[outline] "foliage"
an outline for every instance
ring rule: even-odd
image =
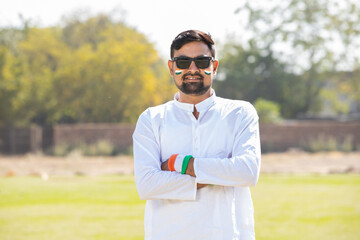
[[[170,98],[173,93],[173,88],[167,72],[166,66],[158,56],[153,46],[144,35],[127,26],[122,22],[112,20],[110,16],[104,14],[84,19],[73,17],[66,20],[59,26],[44,28],[31,27],[27,26],[22,29],[1,29],[0,34],[0,48],[0,124],[26,124],[35,123],[43,125],[57,123],[82,122],[134,122],[142,111],[149,106],[159,104]],[[13,36],[15,31],[18,36],[15,42],[4,41]]]
[[[234,99],[243,99],[252,102],[259,98],[263,98],[278,103],[280,106],[281,115],[287,118],[294,118],[304,108],[305,102],[304,90],[305,86],[301,82],[301,77],[283,70],[287,67],[275,59],[271,52],[266,55],[262,55],[258,49],[253,48],[249,50],[244,49],[240,44],[229,42],[222,49],[223,56],[220,63],[219,72],[219,76],[223,76],[224,80],[214,82],[214,87],[218,95]]]
[[[354,141],[354,137],[351,135],[346,136],[342,141],[336,139],[335,137],[323,135],[319,135],[318,137],[310,139],[306,141],[305,141],[301,144],[303,149],[310,152],[331,151],[335,151],[350,152],[354,150],[355,150]]]
[[[358,95],[358,88],[353,89],[348,87],[355,84],[350,81],[356,81],[355,85],[359,85],[359,78],[333,79],[338,73],[342,71],[351,73],[360,69],[360,57],[359,53],[360,45],[360,3],[355,0],[336,1],[320,0],[316,1],[300,0],[292,0],[288,1],[274,0],[266,4],[256,1],[245,0],[236,11],[241,17],[245,16],[246,31],[243,35],[248,37],[248,49],[258,49],[262,56],[271,56],[283,64],[283,71],[297,75],[303,87],[294,91],[299,91],[302,100],[299,106],[294,106],[297,114],[284,112],[283,107],[286,103],[286,99],[275,100],[281,104],[283,116],[294,116],[298,114],[317,113],[321,110],[323,100],[330,101],[335,113],[345,113],[349,111],[346,107],[353,98],[349,98],[346,103],[341,102],[345,99],[338,96],[339,85],[346,85],[347,91],[341,92],[351,96]],[[335,83],[331,85],[327,84],[332,78]],[[276,81],[272,76],[269,81]],[[266,97],[266,99],[274,100]]]
[[[254,105],[255,109],[256,109],[259,116],[259,121],[263,123],[274,123],[279,122],[281,118],[280,113],[280,108],[279,104],[277,104],[271,101],[266,100],[266,99],[259,98],[255,101]]]
[[[128,149],[120,149],[115,146],[110,142],[106,140],[101,140],[97,142],[91,144],[81,143],[75,144],[69,145],[71,144],[65,144],[57,145],[52,149],[48,153],[52,155],[61,157],[74,155],[89,156],[104,156],[127,155],[132,155],[132,146]]]
[[[333,74],[330,78],[328,84],[332,86],[328,89],[323,89],[322,94],[326,96],[324,97],[329,103],[332,110],[336,113],[360,112],[360,69],[351,72],[345,71],[338,72]],[[349,104],[349,102],[352,103],[354,104]]]
[[[91,156],[99,155],[104,156],[110,156],[114,154],[115,152],[115,148],[109,141],[103,140],[96,143],[97,144],[92,144],[84,151],[84,155]]]
[[[40,178],[28,177],[0,178],[0,238],[5,240],[10,239],[26,240],[31,239],[59,239],[144,239],[144,230],[143,222],[145,201],[140,201],[137,194],[133,176],[72,177],[51,177],[45,182]],[[360,179],[359,175],[329,175],[325,176],[309,175],[294,175],[262,174],[256,187],[251,190],[254,202],[256,239],[263,240],[312,239],[357,239],[359,235],[360,209],[358,204]],[[301,235],[298,229],[302,229]]]
[[[248,0],[243,2],[237,12],[248,15],[247,28],[252,34],[251,44],[265,50],[270,49],[277,54],[277,57],[283,61],[289,63],[289,67],[292,71],[312,73],[311,71],[323,72],[331,70],[355,69],[360,61],[359,56],[354,51],[358,50],[360,46],[360,28],[358,24],[360,20],[360,5],[358,1],[354,0],[345,0],[340,2],[335,0],[319,0],[315,1],[303,0],[293,0],[287,1],[275,0],[271,1],[268,5],[264,5],[257,1],[250,1]]]

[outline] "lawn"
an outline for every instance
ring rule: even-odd
[[[252,191],[255,210],[255,223],[257,239],[276,240],[283,239],[300,240],[323,240],[351,240],[360,239],[360,175],[305,175],[301,176],[285,175],[262,175],[258,184]]]
[[[73,240],[112,239],[143,239],[143,215],[145,202],[138,199],[133,176],[108,176],[96,177],[81,176],[77,177],[51,177],[47,182],[35,177],[22,177],[0,178],[0,240],[58,240],[69,239]],[[360,175],[285,175],[263,174],[257,186],[252,191],[255,208],[255,216],[257,240],[305,239],[348,240],[360,238]]]

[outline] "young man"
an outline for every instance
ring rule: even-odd
[[[180,33],[173,41],[171,47],[171,58],[168,62],[170,72],[179,91],[175,96],[174,100],[158,106],[149,108],[139,117],[133,137],[134,150],[135,179],[140,199],[147,199],[145,213],[145,239],[158,240],[212,240],[249,240],[255,239],[252,201],[249,188],[257,183],[259,175],[261,156],[257,113],[251,104],[245,101],[224,99],[216,96],[211,86],[218,67],[218,62],[215,58],[214,43],[211,36],[200,31],[191,30]]]

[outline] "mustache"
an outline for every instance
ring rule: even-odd
[[[199,73],[193,73],[195,74],[190,73],[186,73],[182,76],[182,80],[185,80],[186,77],[191,76],[198,76],[202,81],[204,78],[204,76]]]

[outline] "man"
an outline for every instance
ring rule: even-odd
[[[218,67],[218,62],[215,58],[214,43],[211,36],[200,31],[190,30],[180,33],[173,41],[171,47],[171,60],[167,61],[170,72],[179,91],[171,101],[159,106],[149,108],[139,117],[133,137],[134,152],[135,179],[140,199],[147,199],[145,213],[145,239],[158,240],[212,240],[255,239],[254,229],[253,208],[249,187],[255,185],[258,179],[261,159],[257,113],[251,104],[244,101],[223,99],[217,96],[211,86]]]

